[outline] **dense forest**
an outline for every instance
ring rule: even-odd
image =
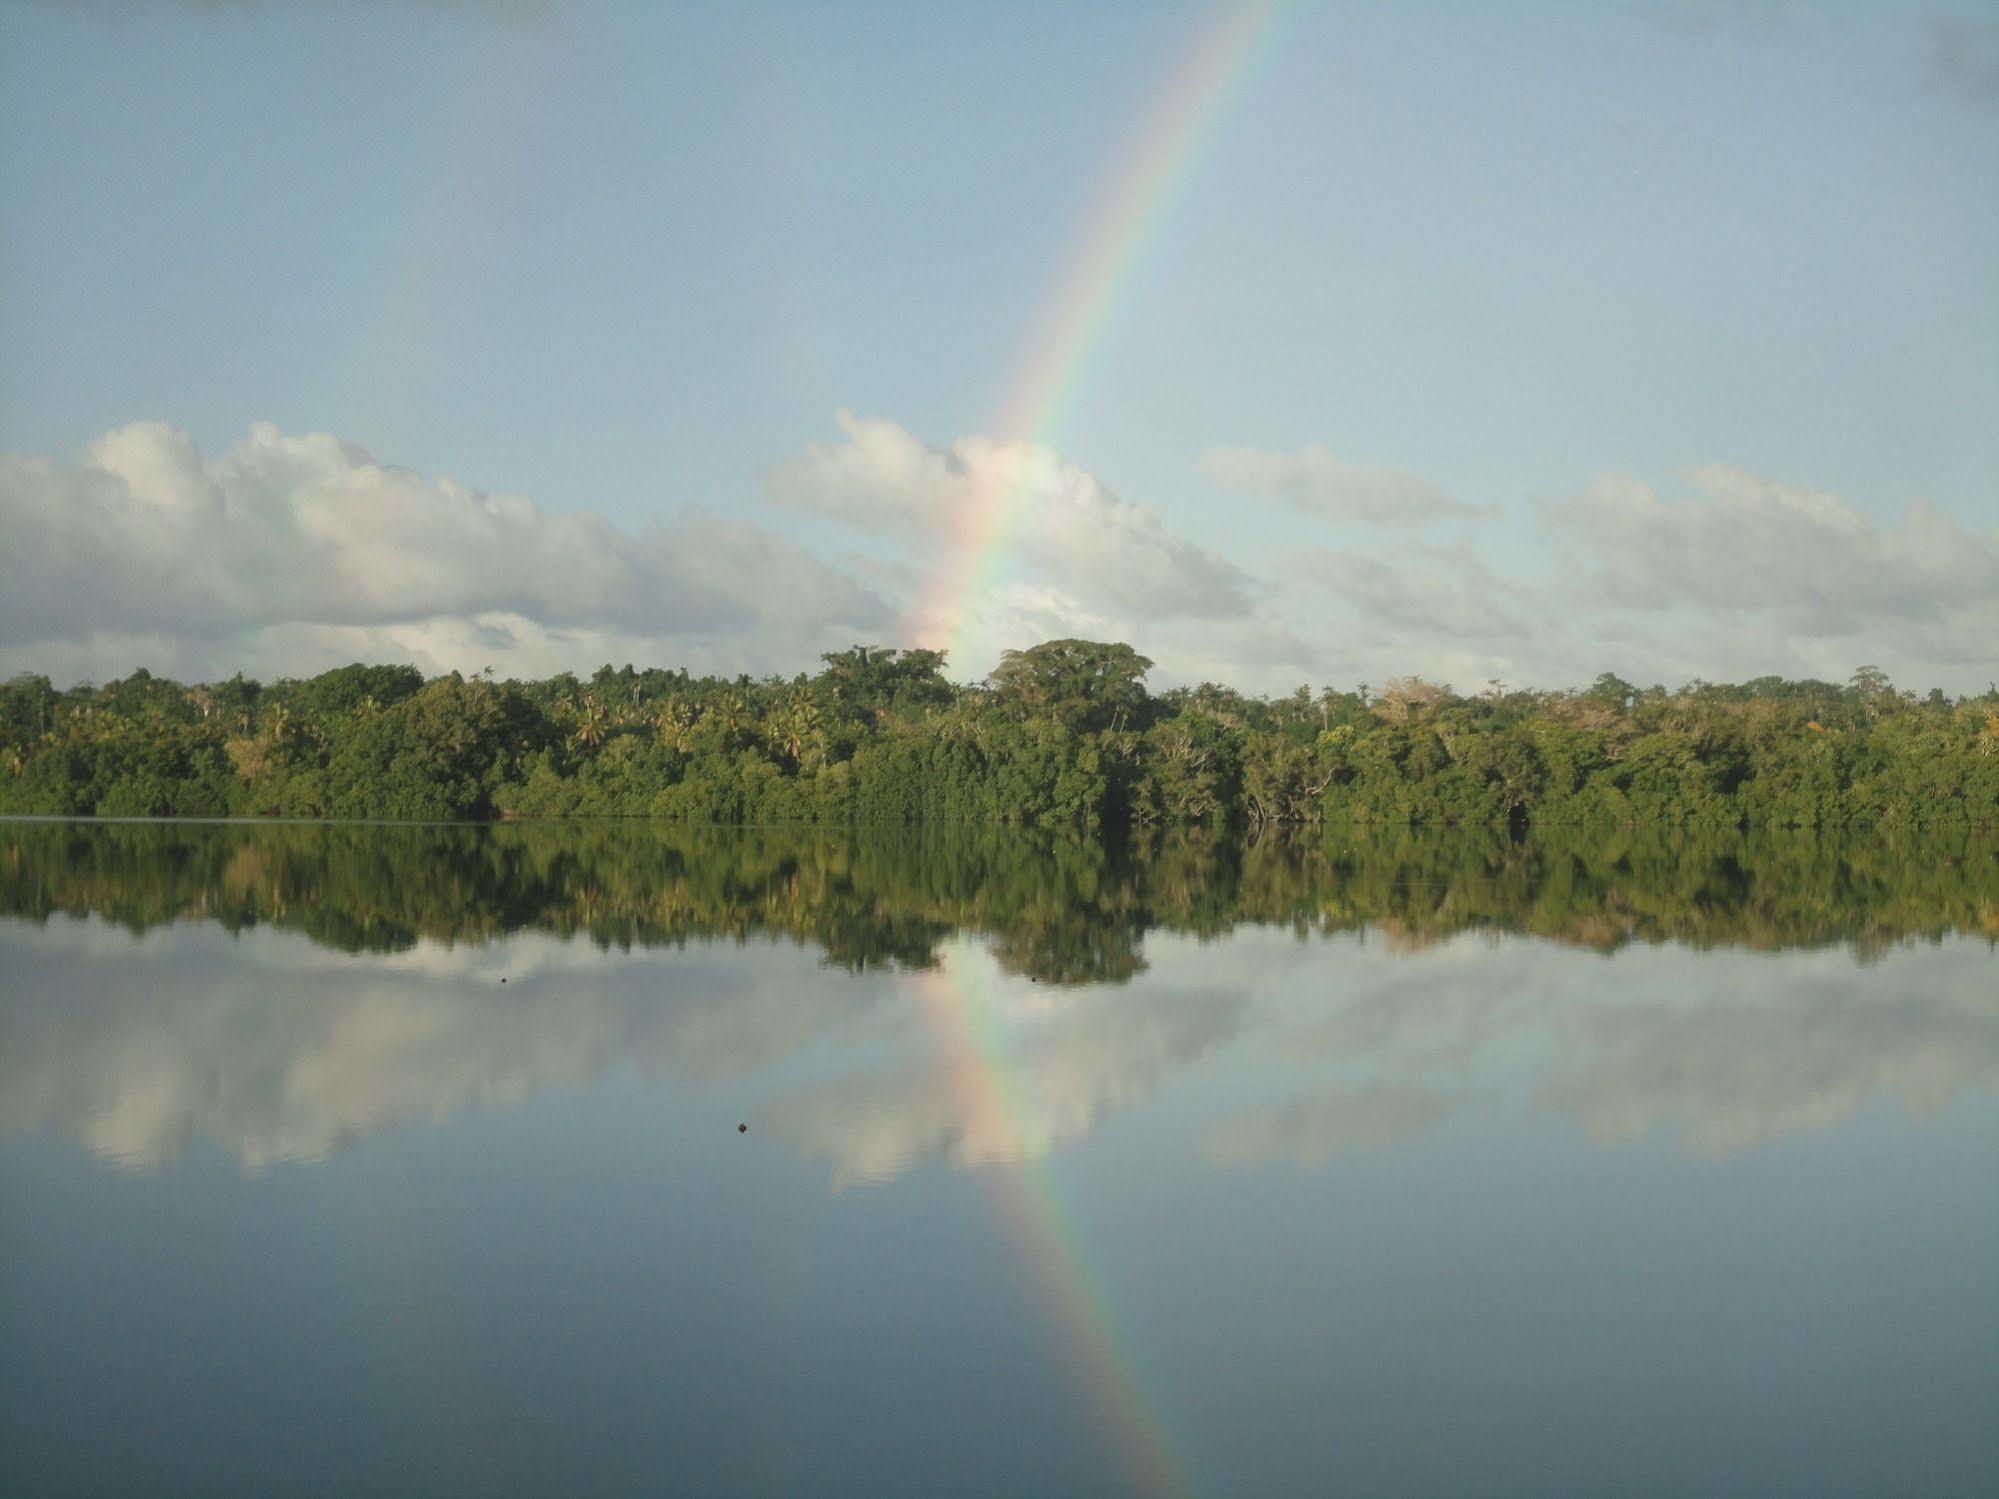
[[[1102,826],[1424,823],[1514,825],[1671,823],[1704,827],[1989,826],[1999,821],[1999,690],[1954,700],[1935,690],[1920,699],[1865,666],[1845,685],[1774,678],[1641,689],[1609,673],[1576,691],[1487,690],[1467,696],[1417,679],[1263,699],[1211,684],[1151,694],[1143,682],[1152,663],[1125,644],[1059,640],[1008,654],[987,681],[968,688],[948,681],[942,652],[858,647],[824,657],[821,672],[788,679],[722,679],[632,666],[527,683],[358,664],[307,678],[181,685],[140,671],[120,681],[59,691],[46,677],[19,676],[0,688],[0,813],[140,817],[266,816],[414,820],[616,815],[723,824],[929,822]]]
[[[1966,829],[1918,834],[1788,830],[1556,829],[1520,837],[1500,828],[1281,828],[1250,838],[1198,827],[1137,829],[1105,838],[1049,828],[743,828],[605,821],[475,826],[350,827],[285,823],[16,823],[0,829],[0,917],[96,916],[139,932],[173,921],[212,921],[234,932],[271,925],[346,951],[401,951],[421,940],[479,943],[527,930],[621,948],[757,938],[798,941],[846,968],[931,966],[940,943],[959,931],[986,937],[1002,968],[1050,983],[1121,982],[1143,969],[1143,937],[1155,929],[1214,938],[1242,925],[1289,926],[1301,935],[1358,932],[1414,948],[1472,930],[1523,934],[1606,952],[1637,942],[1776,949],[1846,944],[1864,958],[1903,942],[1965,935],[1999,941],[1999,843]]]

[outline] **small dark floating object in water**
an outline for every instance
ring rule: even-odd
[[[738,1129],[740,1133],[746,1133],[748,1127],[746,1123],[739,1123]]]
[[[505,984],[507,981],[506,977],[502,976],[499,981],[501,984]]]

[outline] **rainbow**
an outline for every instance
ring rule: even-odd
[[[961,950],[944,968],[919,975],[916,988],[924,1014],[937,1039],[966,1140],[979,1142],[976,1164],[987,1171],[997,1214],[1023,1264],[1130,1493],[1177,1497],[1195,1492],[1187,1467],[1118,1325],[1113,1303],[1089,1263],[1086,1248],[1042,1155],[1042,1141],[1029,1126],[1030,1112],[1016,1085],[1005,1029],[996,1022],[985,965]]]
[[[906,624],[905,636],[927,647],[944,649],[960,666],[988,655],[994,642],[982,637],[977,604],[991,594],[1027,506],[1018,455],[1009,460],[1005,445],[1052,441],[1087,378],[1092,360],[1128,289],[1144,248],[1155,239],[1173,204],[1196,175],[1207,145],[1273,32],[1280,0],[1237,0],[1204,31],[1150,109],[1127,158],[1113,177],[1007,382],[991,430],[996,447],[971,475],[941,561]]]
[[[943,558],[906,625],[905,635],[962,663],[988,656],[995,642],[982,638],[978,604],[991,594],[1028,506],[1024,474],[1049,455],[1018,452],[1018,445],[1051,442],[1081,388],[1146,245],[1156,237],[1178,195],[1196,175],[1206,145],[1273,33],[1277,0],[1238,0],[1205,29],[1153,105],[1034,328],[998,406],[991,442],[972,471]],[[951,961],[917,983],[924,1014],[938,1042],[967,1139],[980,1141],[978,1166],[989,1168],[995,1204],[1131,1492],[1168,1497],[1194,1493],[1194,1482],[1126,1337],[1032,1131],[1003,1030],[996,1023],[983,963]]]

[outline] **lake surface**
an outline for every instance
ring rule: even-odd
[[[1612,837],[1519,842],[1477,831],[1094,844],[1016,835],[683,830],[618,824],[456,828],[0,823],[0,1492],[43,1495],[1992,1494],[1999,1488],[1999,851],[1990,840]]]

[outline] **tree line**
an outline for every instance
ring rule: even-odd
[[[1989,826],[1999,822],[1999,689],[1961,698],[1898,691],[1881,671],[1864,666],[1845,684],[1775,678],[1640,688],[1609,673],[1577,691],[1454,690],[1417,679],[1260,698],[1211,683],[1153,694],[1144,685],[1152,663],[1127,644],[1061,639],[1007,654],[988,680],[968,687],[947,680],[943,652],[858,646],[822,657],[822,670],[786,679],[719,678],[628,666],[528,682],[357,664],[302,679],[181,684],[140,671],[118,681],[59,690],[45,676],[18,676],[0,688],[0,814],[433,820],[615,816],[716,824],[1003,823],[1081,827],[1310,824],[1677,824],[1704,827]]]
[[[1061,829],[772,827],[753,829],[601,819],[584,822],[392,827],[251,823],[19,823],[0,828],[0,916],[39,921],[91,915],[136,931],[196,919],[237,932],[270,925],[345,951],[392,952],[425,940],[478,943],[529,930],[621,949],[752,938],[798,941],[848,969],[930,967],[944,939],[963,931],[987,938],[1001,967],[1051,983],[1119,982],[1144,969],[1143,938],[1156,930],[1219,938],[1241,925],[1287,926],[1301,935],[1364,931],[1410,949],[1474,930],[1520,934],[1608,952],[1636,942],[1775,949],[1846,944],[1865,958],[1902,942],[1965,935],[1999,941],[1999,845],[1969,829],[1863,836],[1816,830],[1555,829],[1522,837],[1495,828],[1281,828],[1251,839],[1203,827],[1137,828],[1106,838]]]

